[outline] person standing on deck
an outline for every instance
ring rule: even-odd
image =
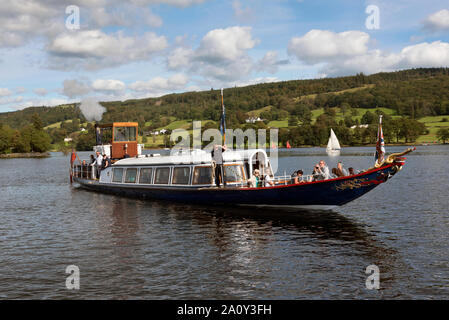
[[[96,171],[97,179],[99,179],[102,166],[103,162],[103,157],[99,151],[97,151],[96,154],[96,161],[95,163],[96,167]]]
[[[226,181],[224,180],[223,173],[223,155],[222,153],[226,151],[227,148],[225,144],[224,146],[219,145],[215,145],[213,150],[212,151],[211,156],[212,154],[212,159],[215,163],[215,182],[217,187],[221,186],[220,185],[220,180],[222,181],[224,186],[226,186]]]

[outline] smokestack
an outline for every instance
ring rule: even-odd
[[[97,122],[96,122],[94,126],[95,127],[96,139],[96,145],[102,145],[102,133],[100,128]]]

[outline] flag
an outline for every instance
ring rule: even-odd
[[[382,114],[381,116],[380,114],[378,131],[376,148],[375,161],[379,164],[384,160],[385,150],[385,146],[382,128]]]
[[[287,148],[291,148],[290,143],[289,145],[289,141],[287,141],[286,146]]]
[[[226,140],[225,133],[226,129],[225,114],[225,107],[223,101],[223,88],[221,89],[222,103],[222,114],[220,124],[220,131],[223,138],[223,145],[226,144]]]

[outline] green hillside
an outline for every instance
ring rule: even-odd
[[[359,145],[373,142],[378,114],[384,114],[385,127],[392,131],[386,135],[386,143],[406,143],[434,141],[438,140],[437,132],[448,127],[442,120],[449,116],[449,68],[423,68],[395,72],[374,74],[369,76],[358,74],[354,76],[308,80],[293,80],[224,89],[224,99],[226,107],[226,120],[228,128],[280,128],[280,143],[285,143],[287,139],[295,145],[323,145],[327,140],[329,128],[334,128],[342,143],[349,145]],[[117,121],[135,121],[139,123],[140,135],[164,128],[170,131],[179,128],[189,129],[193,120],[211,121],[211,125],[218,127],[221,111],[221,101],[220,90],[212,89],[206,91],[171,94],[156,98],[107,102],[100,102],[106,109],[101,123]],[[64,137],[71,136],[77,144],[78,137],[86,139],[79,127],[92,128],[92,123],[88,124],[76,104],[54,107],[32,107],[13,112],[0,113],[0,122],[12,129],[19,130],[31,123],[33,115],[38,114],[45,129],[51,137],[53,146],[60,144]],[[259,123],[248,124],[245,120],[251,117],[260,117],[264,121]],[[371,124],[370,128],[349,129],[362,124]],[[153,140],[150,135],[146,140]]]

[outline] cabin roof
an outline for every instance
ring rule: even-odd
[[[193,150],[172,150],[170,155],[162,156],[155,154],[151,155],[142,155],[138,157],[122,159],[114,163],[114,166],[128,166],[126,165],[134,166],[139,165],[146,166],[144,165],[173,164],[192,164],[211,163],[212,158],[211,155],[211,151],[195,149]],[[223,158],[224,162],[241,162],[249,159],[258,152],[262,153],[267,160],[267,156],[265,151],[261,149],[250,149],[248,150],[228,150],[223,153]]]
[[[97,127],[103,128],[116,127],[137,127],[138,125],[138,123],[136,122],[112,122],[114,123],[102,124]]]

